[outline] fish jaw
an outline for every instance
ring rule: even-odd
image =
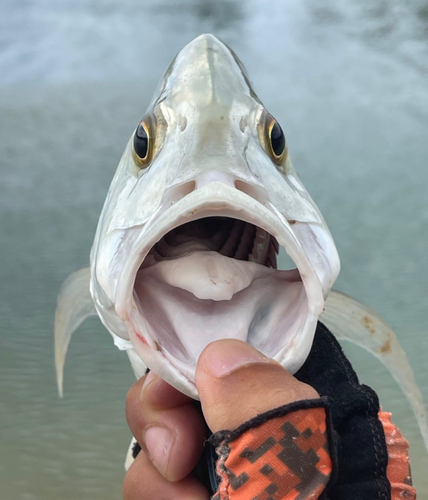
[[[311,249],[302,246],[286,219],[279,217],[268,201],[264,204],[220,181],[214,180],[190,193],[157,215],[137,233],[127,252],[130,256],[124,264],[118,279],[115,294],[115,310],[126,326],[132,343],[138,354],[149,367],[178,389],[192,397],[197,398],[197,391],[194,383],[196,363],[203,348],[211,342],[220,338],[239,338],[250,343],[279,362],[294,374],[305,360],[311,347],[317,321],[324,307],[323,286],[308,256]],[[208,289],[205,298],[199,298],[179,286],[168,286],[164,283],[153,291],[158,294],[158,305],[150,290],[158,277],[146,273],[143,281],[137,279],[140,268],[153,246],[166,234],[173,229],[189,222],[214,216],[234,218],[253,224],[270,234],[287,252],[295,263],[298,271],[279,271],[250,262],[244,263],[251,276],[249,282],[241,283],[241,288],[225,296],[210,298]],[[255,335],[250,326],[265,307],[267,302],[270,309],[270,317]],[[205,282],[200,273],[193,283],[196,289],[201,288]],[[153,320],[153,314],[167,318],[163,321]],[[142,296],[146,298],[147,306],[139,300]]]

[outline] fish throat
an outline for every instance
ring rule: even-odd
[[[230,217],[210,216],[188,222],[169,231],[152,247],[142,262],[135,278],[133,294],[134,307],[131,319],[138,341],[146,343],[160,352],[185,375],[191,377],[200,354],[207,344],[221,338],[237,338],[248,342],[268,355],[273,356],[282,348],[292,343],[307,316],[308,301],[298,268],[277,270],[278,241],[265,230],[251,223]]]

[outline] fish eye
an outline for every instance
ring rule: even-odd
[[[285,137],[283,131],[281,127],[276,119],[269,115],[267,119],[267,143],[270,154],[274,162],[278,165],[282,165],[285,159],[286,155],[286,142]]]
[[[134,142],[134,149],[136,153],[140,159],[146,159],[148,154],[148,150],[149,146],[148,141],[148,133],[143,123],[139,125],[135,133]]]
[[[271,147],[275,157],[279,158],[283,153],[285,149],[285,137],[281,127],[277,121],[273,120],[269,128],[269,136]]]
[[[150,115],[146,115],[140,122],[134,134],[133,145],[133,155],[137,165],[141,168],[144,168],[148,166],[151,160],[153,147],[153,119]]]
[[[276,119],[267,112],[263,111],[259,125],[259,138],[262,145],[267,153],[278,167],[283,167],[285,161],[287,156],[287,146],[285,136],[281,127]]]

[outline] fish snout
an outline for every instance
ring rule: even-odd
[[[177,202],[194,192],[207,186],[212,183],[220,183],[225,185],[230,188],[235,189],[247,195],[262,205],[266,205],[269,201],[269,197],[265,188],[255,183],[250,182],[228,172],[216,170],[210,170],[197,176],[192,180],[176,184],[165,190],[163,197],[163,203],[169,205]]]
[[[244,180],[229,172],[215,170],[211,170],[198,176],[195,181],[196,185],[195,186],[197,190],[213,182],[220,182],[228,186],[244,193],[263,205],[265,205],[269,198],[268,194],[265,188],[255,183]]]
[[[213,170],[209,170],[199,175],[196,178],[196,188],[199,189],[213,182],[221,182],[231,187],[235,187],[235,181],[236,177],[231,173],[226,171]]]

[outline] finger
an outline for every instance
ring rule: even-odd
[[[196,372],[196,383],[201,400],[203,412],[208,425],[213,432],[226,429],[232,430],[259,414],[295,401],[320,398],[318,393],[310,386],[299,381],[278,363],[268,358],[246,343],[236,340],[228,339],[214,342],[208,345],[202,353],[199,359]]]
[[[155,375],[148,374],[144,379],[137,381],[128,393],[126,401],[126,415],[128,423],[133,434],[152,462],[162,475],[170,481],[177,481],[188,475],[194,468],[203,450],[206,431],[206,427],[203,417],[194,406],[193,400],[184,395]]]
[[[209,496],[207,490],[197,480],[190,476],[176,482],[169,482],[154,466],[142,450],[125,475],[123,486],[123,500],[208,500]]]

